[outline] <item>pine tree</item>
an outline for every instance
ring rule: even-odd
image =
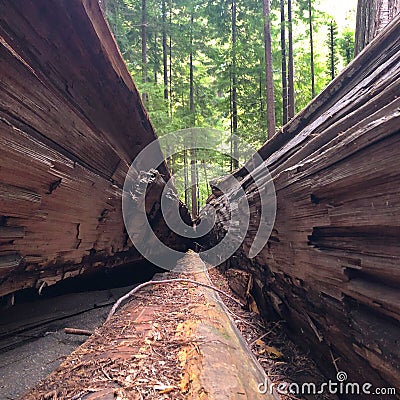
[[[338,60],[337,51],[338,53],[338,43],[337,34],[338,30],[337,25],[335,21],[331,20],[328,27],[328,38],[327,42],[329,51],[328,61],[328,65],[331,81],[335,78],[337,72]]]

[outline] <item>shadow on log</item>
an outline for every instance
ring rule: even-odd
[[[400,235],[400,98],[400,17],[397,17],[320,95],[259,150],[263,162],[257,166],[251,159],[245,167],[235,173],[245,191],[251,214],[248,233],[240,249],[224,266],[246,270],[253,274],[253,294],[265,316],[282,318],[287,321],[289,333],[301,344],[311,351],[329,377],[336,377],[335,368],[347,372],[350,382],[370,382],[375,386],[399,386],[400,368],[400,305],[399,298],[400,276],[400,253],[398,243]],[[267,180],[263,178],[268,167],[275,185],[277,200],[276,222],[268,243],[257,257],[249,260],[248,253],[260,220],[260,197]],[[229,197],[216,192],[207,200],[217,211],[216,226],[204,242],[214,244],[224,236],[229,226]],[[262,183],[256,187],[254,176]]]

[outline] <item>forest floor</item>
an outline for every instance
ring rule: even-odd
[[[308,382],[321,383],[326,380],[319,372],[310,358],[299,350],[285,335],[283,324],[278,322],[265,323],[255,314],[245,309],[225,296],[219,296],[213,291],[183,281],[167,285],[161,284],[145,288],[138,293],[113,316],[110,321],[94,331],[93,335],[40,384],[22,398],[27,399],[80,399],[84,400],[101,399],[167,399],[282,399],[298,399],[307,397],[283,395],[264,395],[257,392],[258,385],[266,379],[270,382]],[[229,295],[234,297],[223,275],[214,269],[207,274],[183,274],[169,273],[161,275],[157,279],[186,278],[194,279],[206,284],[212,284]],[[199,262],[199,256],[190,252],[183,260],[188,265]],[[335,397],[320,397],[313,395],[310,399],[335,399]]]
[[[77,335],[72,336],[65,333],[64,328],[69,327],[93,330],[103,324],[115,300],[133,287],[128,287],[82,293],[73,293],[52,298],[43,299],[30,303],[22,303],[0,313],[0,400],[14,400],[36,385],[62,363],[70,353],[87,340],[87,336]],[[29,329],[24,329],[27,323],[33,326]],[[10,336],[6,331],[16,331]]]

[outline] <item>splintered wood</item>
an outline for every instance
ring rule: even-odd
[[[112,399],[240,399],[270,399],[274,397],[259,394],[257,389],[267,378],[255,360],[226,313],[223,305],[215,290],[185,282],[173,282],[165,285],[156,285],[136,293],[132,301],[124,306],[104,325],[95,331],[88,341],[70,355],[62,365],[34,389],[21,398],[28,400],[61,399],[103,400]],[[198,269],[201,260],[193,253],[188,253],[182,261],[189,269],[188,273],[178,275],[173,273],[163,274],[159,279],[183,277],[193,279],[207,285],[212,284],[205,273],[190,274],[190,268]]]
[[[250,211],[250,224],[247,235],[238,251],[226,263],[225,267],[245,270],[253,276],[253,294],[263,315],[267,318],[279,318],[288,322],[288,332],[305,348],[310,350],[327,376],[335,377],[338,369],[347,373],[350,381],[362,383],[368,382],[381,387],[400,387],[400,303],[399,298],[400,276],[400,97],[400,16],[398,16],[322,93],[258,151],[263,160],[259,166],[251,159],[245,167],[234,173],[245,192]],[[274,228],[268,242],[256,258],[249,259],[248,254],[258,229],[262,207],[261,196],[269,179],[265,174],[268,169],[275,185],[277,208]],[[217,243],[229,230],[229,198],[236,195],[228,189],[224,197],[216,190],[207,202],[216,209],[216,226],[204,241],[204,248]]]
[[[140,260],[141,256],[133,247],[125,231],[121,207],[122,186],[130,164],[140,151],[156,137],[133,82],[101,11],[98,0],[58,0],[50,1],[0,0],[0,144],[2,153],[0,159],[0,296],[27,288],[42,289],[63,279]],[[186,244],[170,231],[158,213],[150,217],[152,225],[166,243],[177,242],[186,251]],[[170,175],[164,162],[157,170],[166,179]],[[155,205],[160,199],[153,197],[149,208],[158,209]],[[166,183],[157,175],[157,189]],[[180,204],[181,215],[188,211]]]

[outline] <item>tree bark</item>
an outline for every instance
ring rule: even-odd
[[[147,82],[147,19],[146,0],[142,0],[142,21],[141,30],[142,52],[142,82],[145,83]],[[147,100],[147,94],[143,92],[143,101],[146,102]]]
[[[162,5],[162,41],[163,63],[163,71],[164,93],[164,100],[168,100],[169,96],[168,95],[168,66],[167,45],[167,41],[166,20],[166,0],[163,0]]]
[[[267,109],[267,139],[272,138],[275,134],[276,125],[275,116],[274,88],[273,75],[272,50],[272,45],[270,23],[270,0],[263,0],[264,24],[264,33],[265,53],[266,75],[266,87]]]
[[[189,67],[190,92],[189,95],[189,105],[191,120],[191,126],[195,126],[195,114],[194,91],[194,82],[193,59],[193,29],[194,17],[192,12],[191,19],[190,44]],[[196,149],[192,147],[191,153],[191,202],[192,218],[196,218],[198,213],[197,202],[198,202],[197,189],[197,175],[196,166],[197,160]],[[191,145],[195,148],[195,138],[193,138]]]
[[[192,148],[191,153],[191,207],[192,217],[193,219],[197,217],[198,212],[197,205],[197,194],[196,163],[196,150]]]
[[[237,169],[239,165],[239,157],[237,137],[238,133],[238,125],[237,102],[237,57],[236,53],[237,41],[237,15],[236,0],[232,0],[232,130],[233,136],[232,140],[233,150],[233,158],[232,163],[233,169]]]
[[[290,119],[294,117],[295,113],[295,101],[294,80],[294,70],[293,47],[293,37],[292,14],[292,0],[288,0],[288,118]]]
[[[314,43],[313,39],[312,8],[312,1],[308,0],[309,22],[309,28],[310,50],[310,61],[311,83],[311,88],[312,98],[316,97],[315,96],[315,77],[314,56]]]
[[[170,117],[172,117],[173,113],[172,96],[173,98],[173,83],[172,62],[172,35],[170,32],[169,39],[169,101]],[[169,23],[170,29],[172,26],[172,4],[170,0],[170,14]]]
[[[329,31],[330,51],[330,69],[331,79],[333,80],[335,77],[335,45],[334,30],[333,21],[330,22]]]
[[[374,39],[377,35],[400,11],[400,0],[359,0],[358,2],[355,41],[355,47],[354,52],[355,56]]]
[[[285,125],[288,121],[288,95],[287,78],[286,43],[286,35],[285,22],[286,24],[285,15],[285,0],[280,0],[281,25],[281,60],[282,68],[281,66],[282,82],[282,124]]]

